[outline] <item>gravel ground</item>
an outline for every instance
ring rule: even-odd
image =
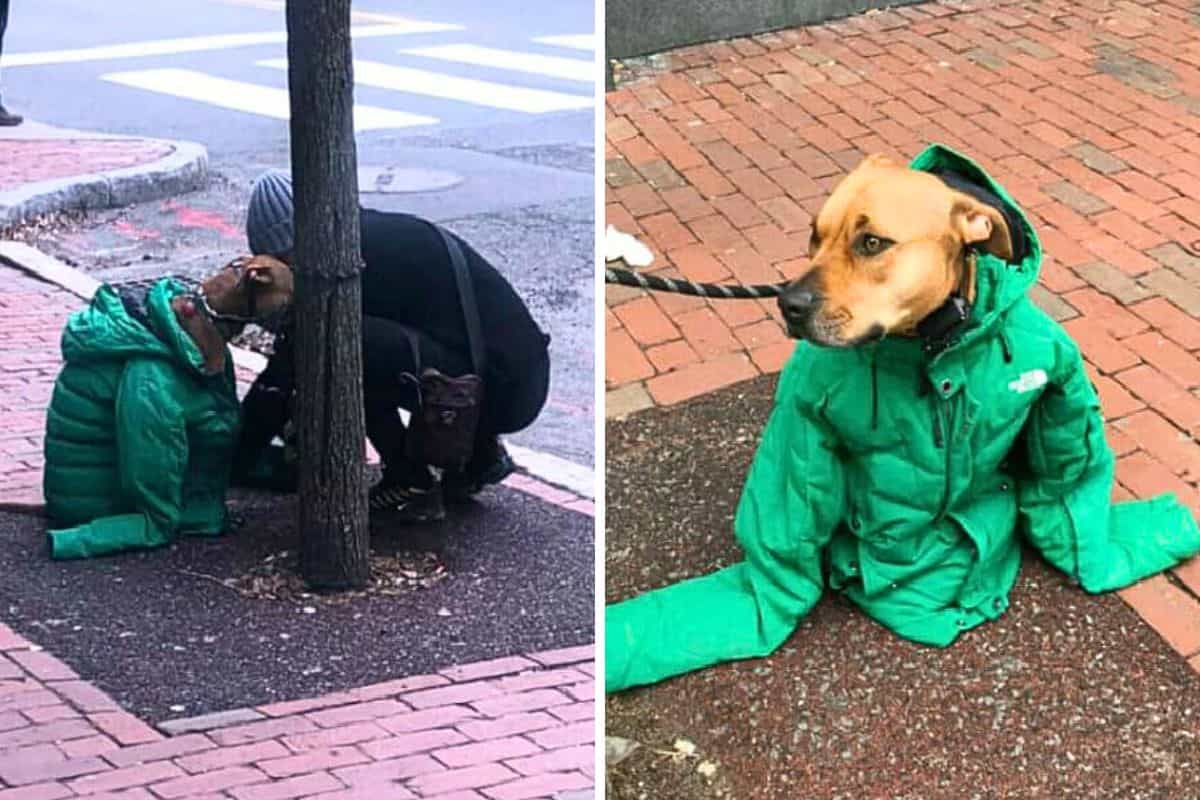
[[[1200,761],[1200,681],[1195,673],[1115,595],[1091,597],[1072,587],[1033,553],[1028,553],[1007,615],[973,631],[945,651],[901,641],[839,598],[827,596],[779,651],[769,658],[724,665],[607,699],[607,732],[644,745],[609,771],[609,800],[782,800],[888,798],[895,800],[966,800],[1000,798],[1198,798],[1200,789],[1195,777]],[[774,390],[775,379],[761,377],[668,411],[653,410],[607,426],[607,598],[609,602],[734,562],[739,557],[730,529],[733,510]],[[666,756],[681,737],[697,747],[691,759]],[[704,760],[717,766],[708,779],[696,770]]]
[[[446,522],[425,528],[373,529],[373,548],[380,556],[410,551],[435,553],[448,574],[428,587],[394,596],[367,595],[342,603],[323,598],[286,601],[247,598],[218,581],[243,576],[272,553],[296,548],[294,499],[249,492],[236,492],[231,506],[248,517],[245,526],[234,535],[213,539],[190,538],[163,550],[84,561],[52,562],[45,556],[43,520],[0,513],[0,620],[47,648],[134,713],[154,721],[325,693],[494,657],[593,642],[593,520],[502,487],[484,492],[475,504],[450,511]]]

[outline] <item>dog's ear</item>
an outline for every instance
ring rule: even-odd
[[[271,267],[263,265],[252,265],[247,267],[243,274],[243,278],[248,282],[264,286],[273,284],[275,281],[274,273]]]
[[[956,194],[951,214],[951,221],[953,229],[958,232],[965,244],[978,244],[986,251],[1006,261],[1013,256],[1013,248],[1008,225],[1003,215],[996,209],[964,194]]]

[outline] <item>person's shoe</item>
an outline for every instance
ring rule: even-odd
[[[445,473],[442,480],[443,492],[447,502],[456,503],[466,503],[486,486],[500,483],[516,471],[516,464],[498,439],[494,441],[483,457],[462,471]]]
[[[0,102],[0,127],[11,127],[19,125],[23,122],[23,116],[11,113]]]
[[[369,490],[369,510],[373,512],[385,512],[395,521],[407,523],[425,523],[439,521],[445,518],[445,510],[440,487],[436,484],[426,490],[420,488],[382,481]]]

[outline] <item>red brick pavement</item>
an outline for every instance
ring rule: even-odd
[[[594,785],[593,750],[594,671],[592,646],[505,658],[397,680],[314,699],[280,703],[197,720],[191,731],[168,736],[138,720],[60,661],[0,624],[0,800],[49,800],[85,796],[97,800],[284,800],[291,798],[390,800],[433,798],[440,800],[515,800],[552,797]]]
[[[629,78],[607,95],[607,222],[638,236],[656,253],[655,272],[701,280],[758,283],[784,280],[803,267],[811,220],[833,184],[867,153],[884,152],[905,160],[936,140],[974,155],[1028,210],[1048,252],[1034,298],[1079,341],[1101,396],[1118,462],[1116,496],[1129,498],[1173,489],[1194,511],[1200,508],[1200,56],[1200,9],[1195,0],[1045,0],[1026,2],[971,1],[910,6],[821,25],[682,49],[620,72]],[[608,414],[617,415],[653,405],[668,405],[780,368],[791,350],[772,302],[705,300],[608,287],[606,313]],[[1125,590],[1124,599],[1200,670],[1200,561]]]
[[[3,421],[0,425],[0,497],[17,502],[41,502],[42,445],[45,425],[45,412],[60,365],[59,342],[63,325],[68,314],[81,307],[81,301],[74,295],[0,265],[0,411]]]
[[[137,139],[55,139],[14,140],[0,139],[0,191],[9,190],[28,183],[73,177],[85,172],[92,174],[137,166],[158,160],[170,154],[174,147],[164,142]]]

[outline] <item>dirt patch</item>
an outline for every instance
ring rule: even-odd
[[[607,699],[607,732],[645,745],[609,771],[611,800],[870,798],[925,800],[977,798],[1175,798],[1195,795],[1194,772],[1200,764],[1200,678],[1115,595],[1087,596],[1029,552],[1008,611],[1001,619],[972,631],[947,650],[930,649],[901,640],[837,597],[826,596],[772,657],[727,664]],[[654,409],[608,425],[607,598],[609,602],[734,562],[740,556],[731,535],[731,520],[741,486],[771,404],[775,379],[759,378],[666,411]],[[680,761],[649,750],[671,751],[680,738],[694,743],[698,757],[717,766],[710,779],[697,773],[698,760]]]
[[[56,655],[135,714],[153,721],[312,696],[496,657],[593,642],[593,520],[502,487],[485,491],[474,505],[450,509],[445,523],[418,527],[372,526],[372,547],[377,580],[371,590],[350,595],[305,596],[285,555],[297,551],[294,498],[249,492],[234,493],[231,506],[247,520],[236,533],[216,538],[188,538],[161,550],[84,561],[54,562],[45,557],[45,522],[29,517],[0,513],[0,620]]]

